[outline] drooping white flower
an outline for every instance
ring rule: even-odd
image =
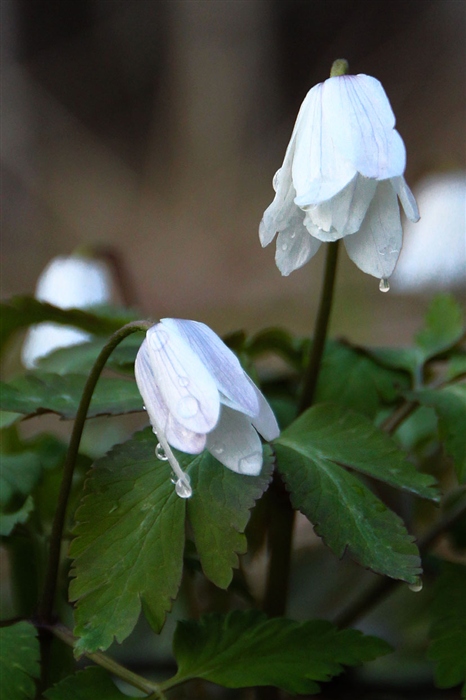
[[[360,269],[376,277],[387,278],[392,274],[401,249],[402,235],[398,197],[409,220],[416,221],[420,218],[416,202],[403,176],[406,160],[405,146],[395,127],[395,118],[387,97],[379,81],[367,75],[338,75],[318,84],[309,91],[300,109],[282,166],[274,178],[275,198],[264,214],[259,231],[262,246],[269,245],[277,232],[276,263],[283,275],[287,275],[307,262],[317,251],[321,244],[343,238],[348,254]]]
[[[109,270],[103,261],[77,255],[55,257],[48,264],[39,277],[35,293],[36,298],[64,309],[75,308],[83,309],[110,302],[112,293],[112,288]],[[30,368],[35,367],[39,359],[55,350],[87,341],[91,336],[84,331],[74,328],[53,323],[42,323],[30,328],[22,348],[22,361],[25,367]]]
[[[395,291],[413,293],[425,290],[466,289],[466,171],[438,173],[428,176],[420,182],[416,191],[423,215],[420,225],[415,227],[408,222],[405,232],[405,239],[402,252],[393,278]]]
[[[239,474],[258,475],[262,467],[262,447],[258,432],[268,441],[278,436],[279,428],[273,412],[262,394],[244,371],[235,355],[207,325],[195,321],[175,319],[163,319],[149,329],[136,357],[135,368],[136,381],[153,428],[176,473],[181,479],[181,486],[189,484],[180,468],[173,465],[171,456],[167,451],[167,444],[189,454],[199,454],[206,448],[218,461]]]

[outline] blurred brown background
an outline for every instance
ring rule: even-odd
[[[408,153],[407,179],[412,187],[425,173],[465,168],[465,38],[466,4],[461,0],[2,0],[2,296],[33,291],[37,277],[50,258],[89,243],[110,246],[122,255],[132,282],[134,301],[146,315],[196,318],[208,322],[220,333],[242,326],[251,331],[275,322],[297,331],[309,331],[317,301],[323,261],[323,250],[304,268],[283,279],[274,265],[274,246],[261,250],[257,230],[263,211],[273,198],[272,177],[280,166],[299,105],[311,86],[327,78],[334,58],[347,57],[352,73],[365,72],[380,79],[391,101]],[[332,330],[357,342],[407,342],[428,300],[379,294],[377,281],[354,268],[343,249]]]

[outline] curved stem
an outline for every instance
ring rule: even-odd
[[[117,677],[123,680],[132,686],[160,700],[164,700],[165,696],[159,685],[129,670],[102,652],[84,654],[88,658]],[[76,639],[70,630],[62,624],[44,626],[47,630],[71,647],[75,646]]]
[[[48,560],[42,596],[38,608],[38,620],[49,624],[52,620],[60,557],[61,543],[66,513],[76,460],[89,406],[99,377],[111,353],[120,342],[129,335],[137,331],[147,331],[153,323],[146,321],[138,321],[127,324],[113,334],[100,353],[93,366],[86,382],[76,416],[65,461],[63,475],[59,493],[58,502],[52,527]]]
[[[313,403],[325,345],[333,300],[335,280],[338,256],[339,241],[327,244],[327,252],[324,277],[314,335],[307,367],[304,378],[304,382],[299,409],[299,414],[303,413]]]

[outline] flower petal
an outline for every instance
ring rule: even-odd
[[[206,446],[213,456],[225,466],[238,474],[255,475],[261,472],[263,458],[261,441],[249,418],[242,414],[226,406],[222,406],[220,419],[214,431],[208,434]]]
[[[336,149],[322,114],[322,97],[323,83],[312,88],[307,95],[301,107],[296,124],[296,140],[295,151],[292,166],[292,179],[296,192],[295,203],[301,208],[324,201],[332,197],[345,187],[356,174],[356,170],[353,164],[341,158]]]
[[[376,189],[377,185],[376,181],[357,174],[345,188],[331,199],[306,209],[305,225],[309,227],[310,222],[315,226],[309,231],[321,241],[334,241],[344,236],[358,231],[365,216]]]
[[[267,246],[273,239],[276,233],[284,229],[292,217],[295,208],[294,199],[296,193],[292,182],[291,171],[292,160],[294,153],[294,142],[295,138],[294,133],[287,149],[282,167],[277,172],[274,177],[273,184],[276,194],[274,200],[264,212],[259,228],[259,236],[262,247]]]
[[[251,416],[256,415],[258,408],[258,400],[237,357],[207,325],[194,321],[178,319],[162,319],[163,327],[178,335],[182,340],[200,360],[210,375],[214,380],[219,392],[226,397],[234,408]]]
[[[414,223],[418,222],[420,218],[419,212],[416,200],[414,196],[406,182],[405,178],[402,176],[391,178],[391,182],[401,202],[404,212],[408,219]]]
[[[280,433],[280,429],[275,416],[268,402],[260,390],[256,386],[248,376],[248,379],[255,391],[259,402],[259,413],[252,419],[252,424],[265,440],[270,441],[278,437]]]
[[[361,270],[376,277],[383,278],[389,277],[393,271],[400,253],[402,242],[402,231],[398,201],[390,180],[379,182],[375,194],[361,228],[358,232],[344,238],[345,245],[349,256]]]
[[[312,237],[308,231],[303,225],[304,213],[297,207],[295,207],[295,214],[293,218],[286,229],[280,232],[277,238],[276,251],[275,258],[276,264],[283,276],[287,276],[293,271],[301,267],[311,259],[317,251],[320,246],[320,241]]]
[[[406,165],[406,154],[403,141],[395,128],[395,118],[388,99],[380,82],[371,76],[363,75],[346,75],[331,78],[325,81],[323,89],[322,102],[323,119],[330,132],[333,141],[342,159],[346,159],[364,176],[380,180],[402,175]]]
[[[146,335],[150,366],[157,386],[163,401],[172,417],[183,426],[194,433],[206,433],[213,429],[217,422],[220,410],[220,399],[215,381],[201,360],[178,333],[172,328],[160,322],[149,329]]]

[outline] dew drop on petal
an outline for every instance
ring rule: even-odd
[[[158,443],[155,449],[155,454],[157,458],[161,461],[167,461],[168,459],[167,455],[166,455],[164,450],[160,443]]]
[[[177,409],[181,417],[187,419],[192,418],[198,413],[199,409],[199,402],[193,396],[188,396],[181,399],[180,400],[177,405]]]
[[[238,465],[238,472],[246,474],[257,473],[262,465],[262,461],[263,457],[261,452],[255,452],[240,459]]]
[[[150,345],[153,350],[158,351],[162,349],[166,344],[168,340],[168,334],[164,330],[155,328],[157,329],[153,329],[148,338]]]
[[[189,380],[188,377],[184,376],[180,376],[178,380],[178,382],[181,387],[185,387],[189,384]]]
[[[388,279],[384,278],[382,278],[379,283],[379,290],[384,293],[388,292],[390,289],[390,285]]]
[[[143,410],[147,410],[145,405],[142,406]]]
[[[423,588],[423,583],[421,579],[419,577],[416,582],[412,584],[409,585],[409,588],[411,591],[416,593],[421,591]]]
[[[186,499],[192,497],[192,488],[190,484],[190,480],[188,475],[184,473],[184,476],[176,481],[175,486],[175,491],[177,495],[181,498]]]
[[[292,232],[291,234],[290,232],[290,238],[293,239],[296,237],[296,232]]]
[[[225,448],[224,444],[222,443],[217,443],[211,447],[209,451],[210,451],[215,455],[220,455],[224,452]]]
[[[281,246],[281,248],[284,252],[285,251],[288,249],[288,245],[287,243],[283,243]]]
[[[279,184],[280,175],[281,169],[279,169],[274,175],[272,183],[274,191],[276,192],[278,188]]]

